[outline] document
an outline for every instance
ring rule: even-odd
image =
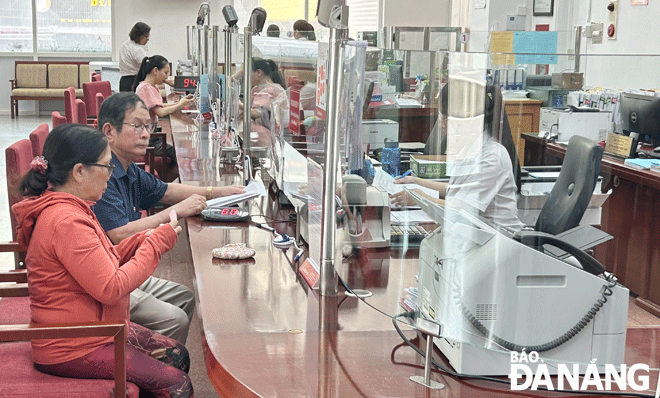
[[[391,195],[397,193],[401,191],[405,188],[412,189],[417,189],[433,197],[438,197],[438,191],[421,186],[417,184],[395,184],[393,177],[381,169],[376,169],[374,179],[372,185],[378,187],[382,188]]]
[[[220,207],[233,205],[252,198],[264,196],[266,195],[266,190],[264,185],[262,181],[251,181],[245,188],[245,193],[241,194],[236,194],[217,198],[213,199],[207,201],[207,208],[214,207]]]

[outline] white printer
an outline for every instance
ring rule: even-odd
[[[539,132],[544,133],[548,132],[550,136],[558,135],[557,142],[568,142],[571,136],[576,135],[584,136],[597,142],[605,140],[607,133],[613,131],[612,124],[612,113],[608,111],[593,111],[587,112],[573,111],[569,108],[555,108],[545,107],[541,108]]]

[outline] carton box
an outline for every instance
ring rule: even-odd
[[[446,156],[442,155],[410,155],[410,168],[415,174],[417,176],[421,178],[442,178],[447,176]]]

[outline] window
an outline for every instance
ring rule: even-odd
[[[36,53],[78,53],[82,52],[103,53],[111,53],[111,13],[110,0],[0,0],[0,52],[34,52],[33,44],[36,36]],[[36,26],[32,26],[32,14],[34,8],[36,15]]]

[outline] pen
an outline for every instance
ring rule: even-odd
[[[413,171],[409,169],[409,170],[404,173],[403,174],[396,177],[394,178],[396,179],[400,179],[405,177],[411,174],[412,172]]]
[[[275,233],[275,229],[267,225],[254,222],[255,226],[259,227],[259,228],[267,230],[273,233]]]
[[[250,163],[250,159],[249,155],[245,155],[244,162],[244,174],[245,186],[249,185],[250,179],[250,174],[251,170]]]

